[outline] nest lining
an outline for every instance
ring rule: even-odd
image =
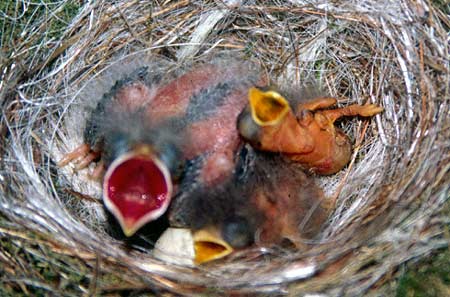
[[[289,8],[278,3],[264,4],[229,1],[224,3],[170,2],[160,6],[138,1],[117,1],[112,5],[105,1],[83,5],[58,39],[34,33],[43,28],[39,18],[23,30],[24,37],[4,62],[3,81],[1,85],[2,120],[0,130],[3,136],[0,200],[3,219],[0,234],[22,241],[25,246],[32,244],[35,238],[51,251],[56,263],[68,255],[81,261],[74,270],[87,273],[87,291],[107,292],[113,283],[132,290],[168,291],[179,294],[247,292],[288,294],[317,293],[332,295],[357,295],[375,288],[402,263],[449,245],[443,230],[448,221],[445,217],[445,204],[449,197],[450,158],[449,133],[449,75],[448,14],[434,5],[421,2],[403,1],[393,4],[376,1],[349,1],[336,5],[321,1],[307,4],[292,0]],[[341,105],[370,102],[382,105],[386,112],[369,121],[352,118],[339,124],[354,141],[354,156],[349,167],[334,176],[320,178],[318,182],[330,197],[337,197],[336,207],[316,245],[306,252],[291,253],[273,248],[256,248],[237,253],[227,261],[195,268],[172,265],[154,259],[148,249],[128,248],[104,232],[103,225],[106,219],[99,200],[99,188],[87,179],[84,171],[74,175],[69,168],[57,168],[54,163],[62,153],[82,142],[82,128],[67,120],[74,109],[82,119],[89,110],[77,107],[81,87],[95,80],[96,88],[85,87],[92,97],[101,96],[126,69],[113,67],[121,59],[129,59],[137,52],[146,52],[149,57],[164,55],[174,68],[203,61],[215,53],[224,51],[239,53],[259,62],[272,79],[280,85],[293,85],[313,80],[319,81],[326,92],[338,98]],[[98,273],[113,275],[111,279],[97,279]],[[42,281],[45,290],[54,291],[58,289]],[[73,190],[87,195],[75,195],[62,189]],[[32,274],[22,271],[26,279],[33,280]],[[83,289],[71,288],[73,295]]]

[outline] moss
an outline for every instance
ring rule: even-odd
[[[433,6],[437,9],[442,11],[444,13],[448,15],[449,13],[450,15],[450,2],[449,4],[448,0],[436,0],[432,1]]]
[[[419,263],[409,266],[407,272],[400,278],[396,294],[397,297],[410,296],[420,297],[449,296],[450,292],[450,252],[448,249],[440,253],[436,254],[425,260],[423,260]]]
[[[9,57],[14,50],[16,45],[22,43],[23,39],[33,37],[37,34],[41,35],[40,38],[34,38],[36,43],[40,44],[47,40],[60,38],[70,22],[78,13],[81,6],[80,1],[67,1],[63,3],[49,0],[33,0],[28,2],[18,1],[0,1],[0,43],[2,50],[2,56]]]
[[[52,293],[70,292],[70,294],[79,295],[83,294],[83,288],[89,288],[92,277],[88,267],[86,263],[75,257],[55,253],[49,246],[38,243],[46,240],[26,230],[21,230],[19,227],[11,228],[11,224],[7,224],[5,219],[0,216],[0,224],[8,233],[0,233],[0,255],[6,255],[0,258],[0,296],[47,296]]]
[[[50,22],[50,26],[49,27],[50,31],[54,36],[54,37],[58,38],[61,33],[65,30],[67,26],[76,15],[77,15],[80,8],[80,1],[69,1],[64,4],[64,5],[61,11],[57,14],[58,18],[54,18],[54,21]]]

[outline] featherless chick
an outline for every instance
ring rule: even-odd
[[[181,203],[192,189],[200,185],[204,186],[217,184],[231,175],[234,169],[235,154],[240,142],[235,123],[237,116],[246,104],[247,92],[250,87],[263,81],[254,65],[227,59],[218,59],[210,63],[197,65],[183,72],[173,74],[168,68],[166,73],[152,73],[152,65],[142,65],[129,75],[118,80],[111,90],[105,94],[91,114],[84,132],[84,144],[66,155],[59,163],[61,167],[72,161],[77,162],[77,169],[86,168],[92,161],[99,161],[92,175],[103,181],[103,200],[105,205],[118,220],[126,236],[131,236],[145,224],[160,217],[166,210],[170,203]]]
[[[315,183],[313,179],[300,170],[297,164],[287,161],[277,154],[256,152],[249,145],[241,147],[235,173],[226,182],[210,187],[201,187],[192,192],[190,196],[181,207],[171,206],[170,211],[170,217],[179,216],[186,223],[186,227],[192,230],[195,253],[195,263],[199,264],[222,258],[230,254],[233,250],[247,247],[254,244],[267,246],[288,244],[300,248],[306,248],[313,238],[319,233],[329,214],[327,201],[322,191]]]
[[[258,88],[254,87],[249,90],[248,98],[249,103],[239,116],[238,121],[238,129],[241,136],[256,148],[265,151],[281,153],[290,159],[299,163],[306,169],[318,174],[325,175],[334,174],[346,166],[350,160],[352,151],[349,137],[334,125],[335,121],[344,116],[357,116],[370,117],[382,112],[383,108],[374,104],[364,105],[355,104],[337,109],[328,109],[337,103],[337,99],[330,97],[317,97],[306,100],[302,98],[285,98],[282,93],[277,91],[273,88]]]

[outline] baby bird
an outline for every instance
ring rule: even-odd
[[[188,192],[198,186],[212,186],[232,175],[236,151],[240,141],[235,123],[237,116],[246,104],[248,88],[261,80],[257,70],[248,63],[240,63],[225,59],[193,67],[179,74],[167,69],[167,73],[152,73],[152,65],[145,65],[137,69],[130,75],[118,81],[109,93],[104,95],[89,119],[84,134],[85,144],[65,156],[58,165],[63,166],[72,160],[81,159],[77,168],[83,168],[93,161],[100,160],[93,175],[103,179],[103,200],[105,205],[118,220],[125,235],[130,236],[145,224],[160,217],[166,210],[170,203],[182,203]],[[103,175],[102,168],[107,169]]]
[[[347,135],[334,126],[334,122],[342,116],[357,116],[370,117],[382,112],[383,108],[373,104],[363,106],[356,104],[337,109],[326,109],[338,103],[335,98],[327,97],[320,97],[304,102],[294,101],[290,97],[291,103],[278,92],[270,88],[261,89],[253,87],[249,91],[248,98],[249,104],[238,117],[238,129],[241,136],[256,148],[263,151],[283,153],[288,158],[299,163],[306,169],[322,175],[329,175],[337,172],[347,165],[351,156],[351,142]]]
[[[307,246],[306,241],[315,237],[321,229],[328,216],[328,210],[324,202],[324,196],[322,190],[294,163],[288,162],[278,155],[258,152],[254,151],[250,146],[242,146],[240,152],[235,174],[225,182],[212,188],[198,188],[190,196],[182,208],[170,207],[171,216],[181,216],[185,226],[193,231],[193,236],[195,252],[195,262],[199,264],[221,258],[229,254],[235,249],[243,248],[253,244],[264,245],[283,244],[287,241],[299,248]]]

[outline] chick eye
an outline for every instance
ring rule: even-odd
[[[251,227],[247,219],[240,216],[237,216],[226,219],[222,227],[222,236],[224,240],[234,248],[239,248],[244,247],[249,245],[253,242],[254,238],[254,232]]]
[[[176,145],[171,143],[165,143],[160,149],[161,153],[160,151],[159,157],[163,163],[167,166],[172,176],[172,179],[176,179],[179,178],[183,171],[183,169],[184,163],[180,160],[182,160],[180,151]]]
[[[261,127],[254,122],[252,118],[250,110],[249,111],[248,106],[246,109],[242,111],[237,120],[237,128],[241,136],[248,141],[253,143],[258,142],[260,138],[261,128]]]
[[[105,154],[104,158],[107,164],[111,162],[115,159],[129,151],[130,149],[129,136],[128,138],[126,134],[119,132],[115,131],[109,135],[107,142],[105,146],[109,147],[108,151]]]

